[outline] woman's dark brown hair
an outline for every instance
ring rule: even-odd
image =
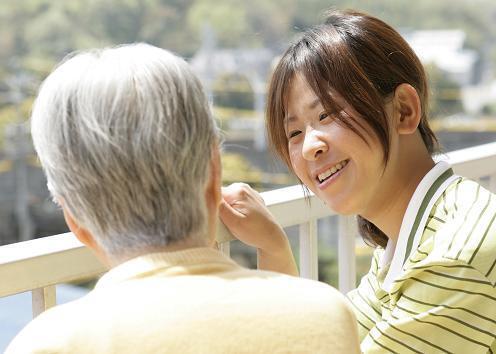
[[[356,127],[364,128],[379,139],[384,151],[384,164],[388,162],[390,147],[389,124],[385,110],[385,101],[392,96],[397,86],[406,82],[415,88],[420,98],[422,113],[418,129],[428,150],[431,154],[437,151],[438,147],[437,139],[428,124],[426,114],[428,107],[428,90],[424,69],[418,58],[405,40],[391,27],[377,18],[354,11],[329,11],[325,22],[304,32],[301,38],[288,48],[277,65],[272,76],[268,93],[267,118],[266,124],[270,145],[292,170],[288,149],[288,143],[284,127],[288,92],[297,73],[303,76],[322,103],[326,111],[331,112],[339,111],[330,94],[331,89],[340,94],[359,114],[360,118],[344,114],[336,117],[340,123],[352,130],[367,142],[367,138]],[[386,235],[373,224],[358,215],[359,230],[364,240],[375,246],[385,246],[388,240]]]

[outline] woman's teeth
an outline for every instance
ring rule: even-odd
[[[340,162],[333,166],[329,169],[318,175],[318,178],[319,182],[323,182],[324,181],[334,174],[340,170],[344,167],[345,167],[348,162],[348,160],[344,160]]]

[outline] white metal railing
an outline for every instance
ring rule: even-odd
[[[56,304],[55,284],[98,276],[107,270],[90,251],[81,244],[72,234],[68,233],[9,245],[0,247],[0,297],[6,296],[26,291],[32,291],[33,317]],[[324,204],[312,195],[306,198],[301,186],[293,186],[262,193],[264,200],[278,222],[284,227],[299,225],[300,253],[300,270],[301,276],[317,280],[318,264],[318,243],[317,220],[334,214]],[[496,143],[455,151],[437,158],[447,160],[453,165],[455,173],[480,181],[491,190],[496,191]],[[338,246],[339,288],[343,293],[355,287],[355,245],[356,227],[353,218],[340,216],[338,231]],[[217,238],[224,253],[229,254],[229,241],[233,238],[223,225],[219,225]]]

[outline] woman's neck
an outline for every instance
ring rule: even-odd
[[[418,186],[427,173],[433,168],[435,164],[430,155],[425,150],[421,152],[418,151],[414,154],[410,154],[410,158],[401,157],[389,162],[384,175],[384,189],[381,194],[386,197],[378,198],[376,205],[372,206],[366,214],[362,214],[363,217],[371,222],[384,232],[389,239],[395,243],[397,241],[403,220],[410,201]]]

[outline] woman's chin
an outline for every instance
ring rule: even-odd
[[[348,203],[344,201],[340,202],[336,200],[328,201],[330,200],[323,200],[327,207],[332,211],[337,214],[345,216],[354,215],[356,214],[356,210]]]

